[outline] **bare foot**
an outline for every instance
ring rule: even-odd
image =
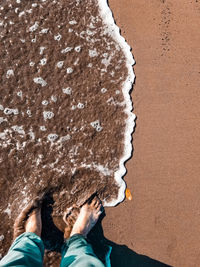
[[[41,213],[41,208],[36,208],[38,209],[34,209],[29,216],[29,217],[26,222],[25,225],[25,232],[30,232],[34,233],[40,237],[41,237],[42,226]]]
[[[72,229],[70,236],[74,235],[75,234],[81,234],[85,236],[86,237],[87,235],[94,226],[98,220],[99,217],[102,212],[101,210],[102,206],[100,201],[99,198],[95,197],[90,204],[87,203],[83,205],[81,209],[77,219]]]
[[[41,199],[37,197],[30,203],[25,207],[16,219],[14,224],[14,228],[13,239],[14,240],[20,235],[25,232],[31,232],[35,233],[39,236],[41,236],[42,223],[41,218],[41,207],[42,199]]]
[[[80,208],[78,208],[78,207],[74,205],[71,209],[67,210],[63,217],[64,223],[65,221],[64,237],[66,239],[68,239],[70,236],[73,226],[75,223],[77,219],[80,212]]]

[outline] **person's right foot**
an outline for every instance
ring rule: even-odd
[[[85,236],[86,237],[87,235],[94,226],[98,220],[99,217],[102,212],[101,210],[102,206],[101,202],[100,202],[99,198],[95,197],[90,204],[87,203],[82,206],[80,212],[76,221],[72,229],[70,236],[77,234],[81,234]]]
[[[25,224],[25,232],[30,232],[34,233],[40,237],[41,237],[42,225],[41,213],[41,209],[40,207],[35,209],[34,209],[29,216]]]
[[[37,197],[33,200],[24,208],[15,221],[14,225],[13,240],[14,240],[20,235],[25,232],[31,232],[35,233],[39,236],[41,236],[42,225],[41,214],[41,210],[42,198]]]

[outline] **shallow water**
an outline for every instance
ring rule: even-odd
[[[4,248],[0,251],[3,255],[9,245],[13,221],[27,203],[40,192],[47,188],[54,188],[54,201],[53,216],[61,216],[64,210],[75,203],[79,206],[92,194],[96,192],[106,205],[113,205],[123,200],[125,185],[121,177],[125,174],[124,161],[130,156],[132,147],[130,141],[131,135],[134,125],[134,115],[130,112],[132,107],[129,93],[134,77],[131,66],[134,62],[129,48],[120,37],[118,30],[114,23],[105,1],[61,1],[16,1],[2,1],[0,7],[0,20],[1,54],[0,71],[0,121],[1,169],[0,184],[1,188],[0,205],[2,223],[0,231],[4,238],[0,240]]]

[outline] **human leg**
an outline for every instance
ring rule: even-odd
[[[74,267],[72,266],[81,267],[88,267],[92,266],[103,267],[104,265],[97,257],[94,252],[91,245],[87,242],[87,235],[96,223],[101,213],[100,208],[101,210],[102,206],[98,198],[94,198],[91,204],[86,203],[81,209],[77,219],[74,225],[69,239],[65,243],[63,247],[62,254],[61,267],[65,267],[67,266]]]
[[[41,219],[41,214],[40,201],[37,199],[28,205],[20,214],[16,220],[14,226],[14,241],[7,254],[0,262],[0,266],[8,267],[9,266],[21,266],[19,267],[28,266],[42,266],[44,251],[44,246],[42,241],[40,237],[41,235],[42,224]]]
[[[0,262],[0,266],[4,267],[17,266],[23,267],[31,266],[29,267],[35,266],[33,267],[38,266],[38,267],[42,266],[44,251],[44,246],[42,241],[41,238],[34,233],[30,232],[25,232],[15,239],[7,254]]]

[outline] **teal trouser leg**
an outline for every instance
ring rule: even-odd
[[[94,253],[92,247],[82,235],[76,234],[71,237],[71,238],[67,240],[62,249],[62,258],[60,267],[68,267],[66,266],[75,267],[105,267],[105,266],[97,257]]]
[[[18,237],[16,239],[10,248],[7,254],[0,262],[0,267],[8,267],[12,266],[23,267],[39,267],[43,265],[43,263],[44,247],[43,242],[40,237],[33,233],[28,232],[22,234]]]

